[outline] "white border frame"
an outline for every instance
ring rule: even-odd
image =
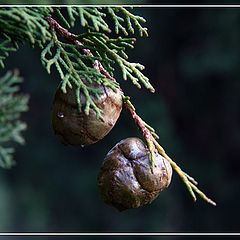
[[[163,232],[164,233],[158,232],[154,232],[156,233],[150,232],[141,232],[137,233],[125,232],[109,232],[103,233],[105,232],[87,233],[88,232],[82,233],[78,232],[74,233],[70,232],[55,232],[57,233],[51,232],[29,232],[9,233],[5,232],[7,233],[0,233],[0,236],[240,236],[240,233],[228,233],[224,232],[214,233],[208,232],[210,233],[205,232],[199,233],[192,233],[176,232],[171,233]]]

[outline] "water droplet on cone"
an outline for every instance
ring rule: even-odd
[[[64,118],[64,114],[62,112],[58,112],[57,115],[58,118]]]

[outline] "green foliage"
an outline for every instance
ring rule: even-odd
[[[43,65],[50,75],[53,66],[55,66],[59,74],[61,81],[61,88],[63,92],[67,94],[68,87],[76,89],[76,102],[78,103],[79,109],[88,114],[91,109],[95,112],[97,117],[101,117],[101,111],[96,105],[94,99],[99,93],[94,86],[102,84],[115,90],[119,85],[114,78],[115,64],[121,69],[123,78],[131,80],[133,84],[140,88],[141,84],[151,91],[154,91],[148,79],[142,72],[144,66],[138,63],[133,63],[128,60],[127,49],[135,47],[133,45],[136,40],[133,35],[135,33],[139,36],[147,36],[147,29],[141,25],[146,19],[135,15],[128,10],[122,7],[69,7],[66,8],[56,7],[4,7],[0,8],[0,67],[4,68],[4,60],[8,57],[10,52],[16,51],[21,45],[26,43],[33,47],[37,47],[42,48],[41,59]],[[2,88],[0,92],[1,102],[0,141],[1,145],[0,150],[0,162],[1,166],[10,167],[12,164],[12,154],[14,149],[6,146],[11,142],[17,142],[21,144],[24,142],[20,132],[25,129],[26,125],[18,120],[21,112],[27,109],[27,100],[26,96],[13,95],[18,88],[14,85],[22,80],[15,74],[9,73],[1,79]],[[68,30],[79,23],[82,27],[84,33],[72,34]],[[49,17],[58,21],[55,25],[51,25],[48,19]],[[80,95],[87,100],[82,104]],[[64,29],[61,24],[68,29]]]
[[[34,46],[38,46],[43,47],[43,45],[51,36],[48,30],[49,26],[45,18],[47,16],[51,13],[52,9],[49,7],[40,7],[42,8],[36,7],[10,7],[8,8],[0,8],[0,14],[1,36],[3,35],[7,36],[14,42],[19,42],[23,43],[27,42]]]
[[[67,94],[67,87],[72,88],[73,83],[76,89],[77,102],[81,108],[82,107],[80,95],[82,91],[86,99],[86,104],[84,107],[85,114],[89,114],[90,107],[96,112],[98,118],[101,114],[100,110],[95,103],[92,96],[98,96],[98,91],[93,85],[93,81],[98,84],[108,85],[109,81],[100,73],[94,68],[87,66],[88,65],[84,62],[89,60],[92,64],[97,58],[91,56],[87,56],[83,55],[76,49],[74,45],[64,43],[58,40],[56,35],[54,33],[53,39],[42,52],[41,57],[43,64],[45,65],[49,74],[51,71],[51,66],[55,65],[59,73],[62,80],[61,87],[63,92]],[[114,87],[117,82],[111,81],[109,87]],[[47,55],[50,55],[50,59],[47,59]],[[55,52],[53,55],[53,50]]]
[[[118,6],[120,7],[67,7],[68,21],[62,16],[65,20],[64,20],[68,27],[71,25],[72,28],[75,24],[76,20],[79,19],[82,26],[88,30],[97,31],[112,32],[111,28],[110,28],[106,18],[107,16],[111,17],[110,21],[113,21],[115,33],[118,34],[123,33],[126,37],[130,34],[134,34],[136,28],[140,36],[148,36],[147,28],[141,26],[141,23],[145,23],[147,21],[143,17],[134,15],[129,11],[125,8]]]
[[[101,116],[100,110],[95,104],[93,99],[98,96],[98,92],[94,89],[93,84],[103,84],[114,89],[118,86],[117,82],[113,81],[115,68],[116,64],[121,70],[124,81],[128,79],[139,88],[143,85],[153,93],[154,89],[148,79],[142,72],[144,66],[138,63],[133,63],[128,61],[127,48],[133,48],[133,44],[136,39],[128,36],[137,33],[141,36],[147,36],[147,29],[141,26],[145,19],[132,13],[123,7],[79,7],[56,8],[46,7],[9,7],[0,9],[0,23],[2,27],[0,35],[4,40],[0,45],[0,64],[3,68],[3,61],[10,51],[16,50],[17,43],[30,43],[31,46],[36,46],[44,48],[41,55],[41,60],[48,73],[51,73],[51,66],[55,66],[61,79],[61,85],[63,92],[67,93],[67,87],[76,88],[76,100],[80,110],[84,110],[87,115],[92,108],[96,113],[97,117]],[[71,33],[58,24],[50,27],[47,17],[56,15],[60,22],[69,28],[73,27],[78,20],[86,33],[76,35]],[[96,61],[102,64],[103,68],[107,71],[107,75],[96,68]],[[113,28],[118,36],[114,38],[108,36],[112,31],[110,24]],[[86,98],[86,103],[84,106],[80,101],[80,93]],[[15,46],[5,47],[12,42]],[[91,53],[86,55],[86,48]],[[122,33],[124,37],[119,36]]]
[[[150,83],[149,80],[141,71],[144,70],[144,65],[137,63],[132,63],[128,61],[128,56],[125,52],[126,48],[134,48],[133,44],[135,40],[134,38],[124,38],[120,37],[113,39],[108,38],[105,34],[90,33],[83,36],[79,36],[80,41],[84,43],[84,46],[86,46],[94,51],[94,55],[100,57],[101,61],[106,69],[108,70],[111,75],[113,75],[113,71],[112,64],[117,64],[120,68],[122,72],[123,78],[125,80],[130,79],[134,85],[141,89],[141,84],[143,85],[152,92],[154,92],[154,89]]]
[[[22,78],[19,77],[17,71],[13,72],[7,72],[0,80],[0,167],[10,168],[14,163],[12,156],[14,152],[14,148],[8,146],[14,142],[21,144],[24,144],[24,139],[22,136],[22,131],[26,129],[26,124],[19,120],[21,113],[27,111],[28,109],[27,105],[28,101],[28,96],[24,95],[17,94],[19,88],[18,83],[22,82]]]
[[[147,29],[147,28],[141,26],[141,23],[145,23],[146,21],[143,17],[139,16],[136,16],[131,13],[126,9],[122,7],[117,7],[113,8],[109,7],[107,9],[113,20],[115,25],[115,31],[118,35],[120,32],[120,31],[126,36],[130,34],[128,33],[134,34],[135,30],[134,29],[136,28],[141,36],[148,36]]]
[[[125,35],[134,34],[134,27],[141,36],[147,36],[147,29],[141,26],[140,22],[145,22],[144,18],[132,14],[127,10],[121,7],[68,7],[65,16],[60,8],[56,9],[56,12],[61,21],[69,28],[74,26],[79,19],[81,25],[85,29],[85,33],[76,35],[71,33],[57,24],[53,23],[52,40],[43,51],[41,59],[43,64],[49,73],[51,72],[51,66],[54,65],[58,71],[62,80],[62,88],[63,92],[67,92],[66,86],[72,87],[76,88],[76,98],[80,110],[84,107],[85,114],[88,114],[90,109],[94,110],[99,118],[101,113],[91,98],[98,94],[94,88],[90,86],[93,82],[97,84],[104,84],[114,89],[118,85],[100,71],[92,67],[99,61],[110,76],[114,77],[114,65],[118,65],[122,72],[124,81],[128,79],[139,88],[143,85],[152,92],[155,92],[147,77],[141,72],[145,67],[138,63],[132,63],[127,60],[128,56],[126,52],[126,48],[134,48],[133,44],[136,39],[132,37],[123,37],[119,36],[111,39],[107,34],[112,32],[107,21],[106,17],[110,16],[115,24],[115,32],[119,35],[121,31]],[[82,106],[80,99],[80,91],[85,97],[86,101],[86,105]],[[68,43],[62,41],[64,40],[59,40],[59,34],[65,41],[67,37]],[[89,51],[87,54],[86,49]]]
[[[89,29],[97,31],[101,30],[109,32],[111,31],[108,25],[104,19],[105,16],[106,18],[106,14],[101,11],[101,8],[91,7],[67,7],[68,20],[66,20],[71,26],[72,27],[74,26],[77,19],[79,19],[82,26]]]

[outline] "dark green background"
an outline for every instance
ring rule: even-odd
[[[198,180],[202,189],[218,203],[217,207],[212,207],[200,199],[194,203],[177,175],[174,174],[170,188],[163,192],[152,204],[136,209],[120,212],[104,204],[100,197],[97,185],[97,176],[104,157],[113,145],[122,139],[133,136],[141,136],[128,113],[124,110],[114,129],[101,142],[85,148],[66,147],[60,144],[54,135],[51,125],[50,116],[52,100],[59,81],[58,75],[48,75],[41,65],[40,58],[40,50],[24,46],[16,53],[11,54],[6,64],[6,69],[18,68],[25,80],[21,90],[31,95],[29,112],[22,117],[28,124],[28,130],[24,133],[27,144],[23,147],[17,147],[15,157],[17,164],[12,170],[0,169],[0,231],[30,231],[113,232],[229,232],[240,231],[239,204],[240,109],[239,107],[240,93],[240,9],[176,8],[142,8],[134,9],[139,14],[146,18],[149,31],[149,38],[139,39],[134,50],[129,51],[130,60],[142,63],[146,66],[145,74],[149,77],[156,90],[155,94],[148,93],[145,89],[140,91],[129,83],[122,80],[121,75],[116,75],[127,95],[131,96],[139,114],[156,129],[160,136],[160,141],[169,155],[187,172]]]

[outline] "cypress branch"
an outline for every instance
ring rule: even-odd
[[[135,28],[138,30],[139,34],[141,37],[146,36],[148,36],[147,29],[147,28],[141,26],[141,23],[145,23],[146,21],[143,17],[137,16],[129,12],[126,8],[121,7],[117,7],[111,8],[113,7],[108,7],[107,10],[114,22],[115,26],[115,31],[118,35],[121,31],[126,37],[127,35],[128,37],[129,33],[134,34],[135,32]],[[126,24],[127,26],[123,25]]]
[[[113,21],[115,26],[114,29],[116,34],[120,34],[120,32],[127,36],[136,32],[142,37],[144,36],[148,36],[147,29],[140,24],[147,22],[143,17],[139,16],[133,14],[125,8],[121,7],[67,7],[67,13],[68,17],[66,18],[60,13],[58,12],[66,26],[74,26],[76,21],[79,19],[82,26],[87,29],[93,31],[102,31],[108,33],[112,31],[109,26],[106,17],[109,16],[111,17],[111,21]]]
[[[32,7],[26,7],[22,8],[14,7],[9,7],[7,8],[0,8],[0,13],[1,35],[4,34],[14,41],[18,41],[22,43],[28,42],[33,46],[37,46],[42,47],[45,42],[51,38],[50,33],[48,29],[48,24],[44,17],[48,16],[52,11],[51,7],[46,8]]]
[[[61,81],[61,89],[66,95],[69,88],[75,88],[76,101],[78,105],[79,111],[83,110],[87,115],[91,110],[95,111],[97,117],[101,118],[101,111],[95,103],[95,99],[99,94],[98,90],[94,86],[102,84],[116,90],[120,86],[114,77],[114,68],[116,64],[121,69],[122,73],[123,79],[128,79],[140,89],[142,85],[154,93],[154,89],[149,80],[143,73],[144,67],[142,64],[128,61],[127,49],[134,48],[134,42],[137,40],[129,35],[137,34],[141,36],[148,36],[147,29],[141,25],[146,22],[143,17],[135,15],[125,8],[121,7],[67,7],[65,15],[62,8],[40,7],[6,7],[0,9],[0,23],[1,27],[0,36],[0,67],[4,68],[4,61],[10,52],[17,50],[20,44],[27,43],[31,46],[42,48],[41,59],[43,65],[50,75],[52,66],[55,66],[59,74]],[[28,96],[16,94],[19,89],[18,85],[22,80],[16,72],[8,72],[4,77],[0,78],[0,166],[8,168],[12,166],[14,162],[12,156],[15,148],[8,146],[14,142],[24,144],[24,139],[21,132],[26,128],[26,124],[19,120],[21,113],[27,110]],[[196,200],[196,194],[214,206],[216,204],[197,188],[197,182],[180,168],[165,152],[161,145],[157,142],[158,136],[152,127],[146,123],[138,116],[134,107],[128,97],[123,97],[125,106],[129,111],[135,122],[142,132],[147,144],[152,166],[154,163],[154,156],[153,152],[157,151],[170,162],[171,166],[178,174],[186,186],[194,200]],[[86,32],[82,34],[73,34],[68,29],[74,26],[78,20]],[[107,23],[107,16],[110,16],[110,21],[114,23],[114,30],[118,37],[112,39],[110,33],[113,32],[110,28],[111,24]],[[85,98],[87,102],[83,105],[80,97],[81,93]],[[61,23],[63,23],[67,28],[62,27],[59,22],[55,19],[55,13]]]
[[[93,109],[100,118],[100,110],[94,103],[94,97],[98,96],[97,91],[86,85],[85,80],[89,83],[103,84],[113,89],[118,88],[118,84],[114,79],[114,65],[117,64],[122,71],[124,80],[130,79],[134,85],[140,88],[141,84],[151,91],[154,91],[146,76],[142,73],[143,67],[140,63],[132,63],[128,61],[127,48],[133,48],[133,43],[136,39],[127,37],[123,38],[119,37],[115,39],[111,39],[106,34],[111,32],[106,16],[111,12],[110,16],[114,19],[121,19],[122,24],[118,23],[118,28],[125,29],[124,33],[133,33],[135,28],[140,34],[145,28],[141,26],[140,22],[144,22],[143,18],[132,14],[123,8],[119,7],[110,8],[106,7],[101,8],[97,7],[67,7],[67,13],[65,17],[62,8],[40,7],[26,7],[20,8],[16,7],[0,8],[0,23],[2,27],[2,31],[0,35],[5,37],[5,41],[0,44],[0,66],[4,67],[3,63],[9,52],[17,50],[14,46],[9,46],[6,44],[17,43],[29,43],[32,47],[37,46],[44,49],[41,55],[41,60],[48,73],[51,74],[51,66],[55,66],[60,76],[63,91],[66,92],[68,87],[76,85],[77,89],[81,90],[87,101],[85,111],[88,115],[89,109]],[[57,21],[49,17],[55,13],[59,18],[67,27],[74,25],[78,18],[82,25],[86,29],[86,33],[82,35],[76,35],[71,33],[60,25]],[[79,102],[79,93],[76,93],[76,102],[78,102],[79,110],[84,107]],[[128,26],[123,26],[125,20]],[[91,50],[94,54],[87,54]],[[63,38],[59,41],[59,36]],[[96,70],[97,67],[100,71]]]
[[[179,176],[183,182],[186,186],[186,187],[195,202],[197,199],[196,194],[197,194],[205,201],[209,203],[214,206],[216,206],[216,203],[206,196],[196,185],[198,184],[195,180],[195,179],[190,176],[181,169],[166,153],[162,146],[157,142],[156,138],[158,138],[159,137],[155,135],[155,130],[143,121],[141,117],[136,113],[136,110],[131,102],[129,97],[128,96],[124,96],[123,98],[124,104],[126,108],[130,113],[134,121],[141,131],[145,140],[146,140],[149,152],[149,157],[152,167],[155,163],[154,155],[154,151],[156,151],[167,160],[168,160],[171,165],[173,169]]]
[[[59,24],[56,20],[51,17],[47,17],[47,20],[50,26],[52,37],[51,41],[42,52],[41,57],[42,62],[49,74],[51,71],[51,66],[54,65],[58,71],[61,79],[62,79],[62,89],[64,93],[67,92],[66,86],[70,87],[74,84],[77,89],[83,93],[86,99],[85,113],[88,114],[90,109],[93,109],[99,118],[101,116],[100,109],[94,104],[93,97],[98,96],[98,92],[93,88],[89,88],[85,82],[85,80],[90,84],[94,82],[98,84],[103,84],[114,89],[118,86],[117,82],[113,80],[113,69],[112,64],[117,62],[123,73],[123,77],[126,81],[129,78],[137,87],[141,87],[140,82],[153,93],[154,90],[147,77],[144,76],[141,72],[144,67],[138,63],[131,63],[126,60],[128,57],[124,50],[127,48],[133,48],[133,44],[136,39],[134,38],[123,38],[111,39],[103,33],[94,32],[90,32],[78,35],[73,34]],[[83,107],[79,99],[79,91],[76,95],[79,111]],[[58,35],[64,38],[68,43],[63,42],[58,39]],[[76,10],[72,10],[71,14],[76,14]],[[57,51],[54,55],[53,51]],[[71,10],[68,7],[68,12]]]

